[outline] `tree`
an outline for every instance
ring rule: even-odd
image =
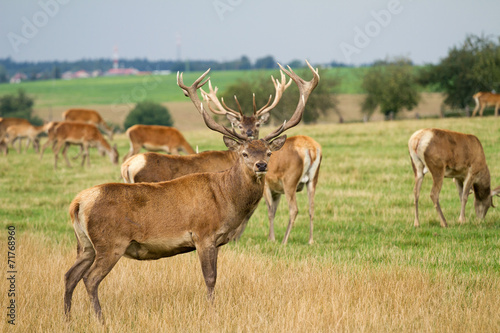
[[[33,111],[34,99],[28,96],[23,89],[18,89],[17,95],[13,94],[7,94],[0,97],[0,117],[8,117],[21,118],[29,120],[32,124],[36,125],[40,125],[44,122],[38,117],[33,115]]]
[[[430,66],[420,74],[418,79],[421,84],[436,84],[438,89],[444,92],[446,96],[444,103],[450,107],[455,108],[467,108],[473,101],[472,96],[479,91],[500,91],[500,37],[498,37],[496,43],[491,37],[468,35],[463,43],[450,49],[446,58],[442,59],[439,64]]]
[[[171,117],[170,113],[167,108],[160,104],[148,101],[143,101],[138,103],[130,112],[125,119],[124,124],[125,130],[132,126],[136,124],[151,125],[156,125],[173,126],[173,121]]]
[[[377,65],[372,66],[364,76],[362,84],[362,88],[366,91],[367,95],[362,104],[362,112],[366,114],[369,119],[378,106],[381,112],[388,118],[392,118],[403,109],[411,110],[418,104],[420,97],[417,86],[416,77],[413,73],[413,68],[409,59],[403,58],[399,58],[392,61],[377,62]]]
[[[234,84],[228,87],[221,95],[226,103],[230,108],[237,109],[233,99],[236,95],[243,111],[248,115],[253,111],[252,93],[255,93],[257,109],[264,106],[268,100],[271,93],[274,99],[275,88],[270,79],[267,75],[260,74],[252,78],[243,80],[239,80]],[[339,83],[337,79],[328,75],[326,71],[320,70],[321,81],[310,96],[302,119],[304,123],[313,123],[317,121],[320,116],[325,115],[332,110],[338,114],[341,122],[343,121],[341,116],[336,108],[337,102],[334,92]],[[290,87],[286,90],[277,106],[270,113],[270,118],[277,123],[283,122],[284,119],[289,119],[295,110],[299,97],[298,88],[293,82]],[[307,79],[311,77],[310,69],[306,68],[296,71],[299,76]],[[274,75],[275,79],[278,77]]]
[[[265,56],[267,57],[260,58],[256,60],[254,67],[256,69],[269,69],[276,68],[276,62],[272,56]]]

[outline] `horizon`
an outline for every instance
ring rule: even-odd
[[[416,65],[435,64],[447,55],[449,49],[462,43],[467,35],[494,36],[500,31],[500,21],[496,15],[500,10],[500,2],[485,0],[457,4],[451,0],[436,2],[429,0],[416,1],[408,0],[363,0],[347,3],[293,0],[286,2],[223,0],[167,3],[152,1],[145,4],[130,0],[100,2],[95,0],[80,2],[68,0],[40,0],[31,2],[1,2],[0,9],[5,16],[0,23],[0,59],[10,58],[15,62],[74,61],[85,59],[108,59],[113,57],[117,47],[119,59],[146,59],[150,61],[167,61],[204,60],[225,62],[247,56],[253,64],[257,59],[270,55],[279,62],[288,63],[297,60],[321,64],[336,62],[357,66],[393,57],[407,57]]]

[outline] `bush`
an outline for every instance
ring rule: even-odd
[[[26,94],[24,90],[18,89],[17,95],[13,94],[7,94],[0,97],[0,117],[5,117],[21,118],[26,119],[35,125],[40,125],[44,122],[38,117],[32,115],[33,111],[34,99],[30,97]]]
[[[173,122],[172,118],[168,109],[160,104],[148,101],[144,101],[136,104],[135,108],[130,111],[125,120],[124,124],[125,130],[132,126],[136,124],[151,125],[156,125],[173,126]]]

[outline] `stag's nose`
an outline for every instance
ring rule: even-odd
[[[257,162],[256,165],[258,171],[261,172],[266,172],[267,170],[267,163],[265,162]]]
[[[250,129],[246,131],[247,138],[248,136],[249,138],[254,136],[254,134],[253,130]]]

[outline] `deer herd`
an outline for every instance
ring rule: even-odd
[[[217,274],[217,259],[219,247],[241,237],[249,220],[263,196],[267,206],[269,223],[269,239],[275,241],[274,220],[281,195],[285,195],[288,204],[289,220],[283,241],[286,245],[298,213],[296,193],[306,188],[308,194],[310,227],[309,244],[313,244],[314,199],[322,157],[322,146],[309,136],[298,135],[287,138],[283,133],[300,122],[310,95],[319,83],[318,70],[307,64],[314,78],[306,82],[290,68],[286,69],[280,65],[280,80],[271,76],[275,91],[266,104],[258,109],[253,95],[253,115],[245,116],[236,96],[237,111],[228,107],[207,78],[210,68],[190,85],[184,84],[182,72],[177,74],[177,84],[192,103],[210,130],[220,133],[228,150],[195,152],[179,130],[171,127],[152,125],[135,125],[125,131],[130,143],[130,149],[123,159],[121,173],[124,183],[110,183],[94,186],[79,193],[70,204],[69,213],[77,240],[77,259],[65,275],[64,310],[69,319],[73,292],[79,281],[83,280],[96,316],[102,322],[103,317],[98,296],[98,286],[122,256],[142,260],[154,260],[196,250],[207,289],[208,299],[213,300]],[[489,171],[481,144],[476,136],[441,129],[429,128],[416,131],[409,139],[408,148],[415,179],[414,194],[415,215],[414,226],[419,227],[418,202],[424,175],[430,173],[433,180],[431,198],[438,213],[442,228],[448,226],[439,203],[439,195],[444,178],[454,178],[461,204],[459,223],[465,223],[465,209],[469,193],[474,193],[474,207],[478,218],[484,218],[489,208],[493,206],[492,197],[500,194],[500,186],[491,190]],[[21,140],[27,138],[25,152],[31,143],[42,159],[45,149],[51,146],[54,153],[54,168],[57,168],[58,154],[61,149],[67,165],[71,166],[66,153],[69,145],[79,145],[83,167],[86,161],[90,167],[89,148],[94,146],[102,155],[107,154],[113,164],[118,164],[119,157],[116,144],[112,146],[102,135],[101,130],[113,141],[113,129],[108,126],[97,111],[83,109],[69,109],[63,113],[63,121],[52,121],[36,127],[24,119],[0,118],[0,149],[7,155],[9,143],[12,147],[19,140],[17,151],[21,152]],[[293,115],[269,134],[260,139],[260,129],[293,81],[298,88],[299,98]],[[473,116],[479,111],[481,117],[486,106],[494,106],[496,116],[500,105],[500,95],[489,93],[477,93],[473,97],[477,104]],[[207,110],[214,114],[227,116],[231,129],[219,124],[208,114]],[[40,148],[39,135],[44,132],[48,135],[46,143]],[[151,152],[139,153],[142,147]],[[208,83],[207,92],[202,88]]]

